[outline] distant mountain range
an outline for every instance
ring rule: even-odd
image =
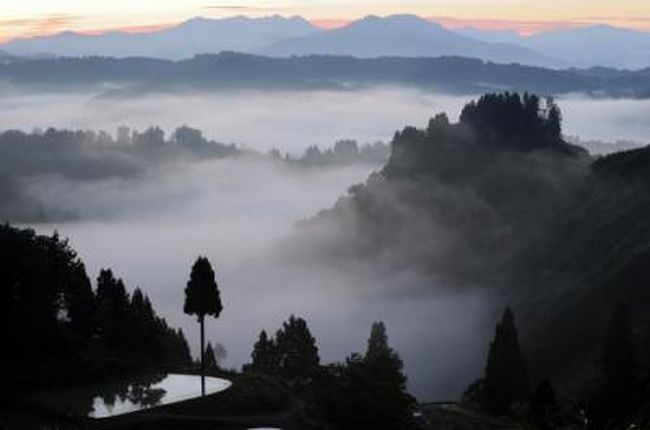
[[[87,35],[71,32],[64,32],[52,36],[18,39],[9,42],[0,47],[10,53],[23,56],[47,53],[62,56],[71,56],[75,57],[93,55],[116,57],[140,56],[165,59],[180,59],[189,58],[201,53],[217,53],[223,51],[256,52],[269,44],[288,38],[303,36],[319,30],[306,20],[300,17],[286,18],[277,16],[257,19],[242,17],[220,19],[194,18],[168,29],[144,33],[111,32],[98,35]]]
[[[512,31],[486,31],[470,28],[457,30],[460,34],[490,43],[507,43],[524,47],[529,49],[563,61],[577,67],[591,67],[598,66],[633,69],[646,68],[650,66],[650,33],[625,29],[604,25],[597,25],[571,29],[545,32],[526,37]]]
[[[412,15],[396,15],[386,18],[370,16],[335,30],[314,32],[300,37],[281,40],[271,45],[264,53],[277,56],[319,54],[336,55],[347,55],[359,57],[398,56],[407,57],[433,57],[454,55],[492,61],[502,63],[518,62],[524,64],[549,66],[562,64],[562,62],[529,49],[512,44],[485,42],[450,31],[435,23]]]
[[[1,49],[12,55],[25,56],[43,55],[70,56],[100,55],[120,58],[137,56],[176,60],[190,58],[195,55],[230,51],[273,56],[307,55],[311,54],[347,55],[365,58],[383,56],[417,57],[460,56],[502,63],[517,63],[555,68],[603,66],[636,69],[650,66],[650,33],[629,30],[606,26],[595,26],[543,33],[528,38],[511,31],[487,31],[469,28],[453,31],[431,21],[412,15],[394,15],[383,18],[371,16],[355,21],[343,27],[331,30],[318,28],[302,17],[287,18],[279,16],[259,18],[238,17],[219,19],[195,18],[168,29],[144,33],[111,32],[99,35],[87,35],[71,32],[65,32],[51,36],[17,39],[0,45]]]

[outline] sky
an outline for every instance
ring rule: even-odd
[[[1,0],[0,5],[0,42],[15,38],[56,33],[67,30],[94,33],[117,29],[132,31],[144,31],[166,27],[195,16],[222,17],[237,15],[260,16],[275,14],[290,16],[301,15],[323,27],[331,27],[344,24],[350,20],[372,14],[383,16],[398,13],[410,13],[435,20],[449,27],[472,26],[499,30],[510,29],[526,34],[547,30],[599,23],[650,31],[650,1],[644,0],[382,0],[152,0]]]

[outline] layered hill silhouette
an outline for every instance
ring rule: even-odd
[[[93,57],[73,58],[54,58],[25,61],[7,61],[0,64],[0,78],[4,83],[22,86],[53,86],[57,90],[73,87],[111,83],[128,87],[123,93],[116,91],[107,95],[136,95],[144,91],[166,90],[175,88],[204,89],[213,87],[259,89],[273,88],[294,89],[321,88],[347,90],[373,85],[404,85],[461,94],[475,94],[496,88],[522,92],[527,91],[548,94],[559,94],[578,92],[601,96],[648,97],[650,93],[650,74],[647,69],[633,72],[602,68],[559,70],[513,64],[501,64],[460,57],[412,58],[406,57],[356,58],[348,56],[295,56],[287,58],[277,58],[231,52],[224,52],[216,55],[202,55],[186,60],[175,61],[140,57],[122,58]]]
[[[354,22],[344,27],[330,31],[322,31],[277,42],[262,52],[277,56],[318,54],[333,55],[345,55],[361,57],[395,56],[416,57],[462,56],[504,63],[515,62],[532,65],[557,65],[561,62],[529,49],[506,43],[489,43],[458,34],[428,20],[412,15],[395,15],[385,18],[370,16]]]
[[[186,59],[201,54],[214,54],[224,51],[236,51],[252,54],[276,56],[307,55],[347,55],[364,58],[383,56],[427,57],[446,56],[461,56],[503,63],[516,63],[557,68],[601,66],[634,69],[649,68],[650,33],[602,25],[588,26],[566,30],[544,32],[525,37],[510,31],[488,31],[471,28],[452,30],[445,28],[431,20],[412,15],[393,15],[385,17],[368,16],[336,29],[326,30],[315,26],[304,18],[275,16],[252,18],[242,16],[220,19],[194,18],[169,28],[141,33],[114,31],[96,35],[88,35],[69,31],[47,36],[16,39],[2,44],[0,48],[12,55],[30,58],[37,56],[72,56],[149,57],[172,60]]]
[[[194,18],[167,29],[150,32],[134,34],[118,31],[97,35],[88,35],[68,31],[50,36],[18,39],[5,44],[2,48],[15,55],[27,56],[45,53],[61,56],[81,57],[86,56],[98,56],[121,57],[141,56],[165,59],[179,59],[190,58],[197,54],[217,53],[225,50],[247,52],[256,52],[268,45],[283,39],[305,35],[319,30],[301,17],[286,18],[274,16],[260,19],[240,17],[221,19]]]
[[[650,349],[650,298],[646,286],[650,280],[650,226],[645,215],[650,208],[647,190],[650,185],[650,149],[643,148],[594,159],[583,149],[565,142],[561,133],[561,114],[552,101],[543,102],[534,95],[489,94],[465,107],[458,123],[450,123],[444,114],[438,115],[423,129],[408,127],[394,135],[390,160],[381,172],[372,175],[365,184],[355,186],[332,208],[301,224],[298,236],[311,238],[306,252],[303,239],[291,243],[299,259],[304,252],[334,258],[338,267],[349,267],[349,261],[364,255],[379,272],[414,271],[432,279],[430,285],[446,285],[450,290],[480,288],[499,298],[503,306],[510,304],[520,316],[520,328],[533,379],[553,376],[565,392],[589,386],[594,376],[590,371],[601,351],[608,318],[618,300],[629,304],[636,334],[646,363]],[[426,287],[416,293],[426,294]]]
[[[614,27],[609,25],[592,25],[577,28],[544,32],[525,37],[515,32],[500,32],[480,30],[472,28],[460,29],[459,33],[469,37],[493,43],[508,43],[518,45],[560,60],[578,67],[589,67],[600,66],[633,69],[640,69],[649,67],[648,58],[650,54],[650,33]]]
[[[219,19],[195,18],[170,28],[147,33],[133,34],[116,31],[98,35],[87,35],[68,31],[51,36],[18,39],[5,44],[2,48],[13,54],[26,56],[47,53],[60,56],[107,56],[119,58],[137,56],[176,60],[189,58],[199,54],[214,54],[224,51],[231,51],[278,56],[320,54],[351,55],[361,57],[388,56],[423,56],[458,55],[500,62],[517,62],[536,65],[556,65],[561,63],[529,49],[504,43],[489,43],[454,33],[433,22],[411,15],[396,15],[383,18],[370,16],[338,29],[328,31],[316,27],[302,17],[285,18],[280,16],[257,18],[238,17]]]

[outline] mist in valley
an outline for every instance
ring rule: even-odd
[[[457,395],[465,383],[464,374],[479,372],[482,353],[480,338],[486,336],[484,320],[488,315],[482,295],[474,292],[434,295],[420,293],[432,282],[418,274],[405,272],[386,278],[383,270],[359,262],[353,273],[334,270],[326,261],[292,261],[276,244],[290,233],[295,221],[308,218],[324,207],[332,206],[351,184],[363,182],[373,167],[355,166],[310,170],[298,169],[258,160],[216,160],[183,167],[172,174],[153,173],[145,178],[113,180],[90,184],[77,184],[66,181],[35,185],[32,192],[47,204],[77,207],[82,221],[37,225],[37,231],[48,234],[56,230],[78,250],[92,276],[96,277],[101,267],[112,267],[131,289],[139,286],[152,297],[155,306],[172,326],[182,326],[195,352],[198,338],[195,319],[182,313],[183,290],[193,261],[199,254],[208,256],[215,266],[225,308],[221,317],[207,326],[208,339],[225,344],[229,355],[224,365],[236,367],[249,361],[253,343],[262,329],[274,332],[291,313],[307,318],[317,340],[323,362],[341,361],[353,351],[364,351],[370,325],[375,319],[387,322],[392,342],[402,353],[411,376],[412,388],[425,399]],[[421,292],[396,298],[395,288]],[[456,319],[457,314],[474,316]]]
[[[420,89],[392,86],[371,87],[355,90],[217,90],[200,92],[181,88],[146,92],[132,91],[127,87],[107,84],[100,88],[81,87],[75,90],[60,91],[47,87],[36,90],[9,86],[0,87],[0,124],[3,129],[12,128],[27,131],[49,127],[114,131],[120,125],[142,130],[155,124],[168,131],[184,124],[201,129],[208,138],[265,151],[273,148],[296,153],[311,145],[330,146],[339,138],[354,138],[360,142],[390,141],[394,132],[406,125],[423,125],[436,113],[445,111],[452,121],[456,120],[463,106],[476,95],[458,96]],[[588,140],[614,141],[619,139],[637,141],[645,144],[650,130],[650,122],[645,114],[650,106],[650,99],[596,99],[575,94],[559,98],[564,115],[564,133]]]
[[[270,158],[245,156],[195,161],[180,160],[147,168],[136,175],[119,175],[93,180],[38,174],[20,180],[28,195],[47,208],[74,211],[77,220],[32,225],[41,233],[60,232],[80,254],[93,278],[102,267],[111,267],[131,290],[138,286],[153,299],[153,305],[172,326],[182,326],[196,353],[198,331],[195,319],[182,313],[183,290],[196,255],[206,255],[215,266],[224,304],[223,316],[207,325],[207,340],[224,344],[229,353],[225,365],[237,367],[249,360],[253,343],[262,328],[274,332],[291,313],[305,317],[317,341],[323,363],[343,360],[350,352],[363,352],[372,321],[384,320],[392,344],[403,356],[413,393],[424,400],[456,398],[471,379],[480,374],[497,312],[488,293],[479,289],[449,289],[434,277],[407,268],[390,273],[365,261],[361,254],[351,270],[339,270],[319,258],[294,260],[283,248],[283,240],[294,231],[294,224],[334,205],[350,186],[363,182],[382,165],[358,164],[303,169]],[[141,130],[156,124],[168,132],[185,123],[202,130],[208,138],[265,152],[273,148],[299,155],[309,146],[331,147],[338,138],[353,138],[359,142],[390,141],[395,131],[407,124],[424,127],[432,115],[445,110],[453,121],[469,98],[394,87],[383,87],[352,91],[249,91],[148,93],[129,97],[110,88],[92,91],[29,93],[7,88],[0,102],[0,126],[6,129],[63,128],[113,131],[122,124]],[[596,100],[574,96],[558,99],[564,114],[566,134],[606,141],[621,139],[642,141],[650,132],[647,100]],[[330,225],[332,235],[337,235],[336,225]]]

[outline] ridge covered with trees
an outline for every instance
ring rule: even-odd
[[[553,101],[526,94],[487,94],[464,108],[457,123],[451,123],[443,113],[433,118],[425,129],[408,127],[394,135],[390,160],[382,171],[370,176],[366,183],[350,187],[350,192],[333,207],[302,223],[296,234],[312,234],[311,257],[322,252],[336,264],[364,254],[379,274],[404,269],[414,270],[450,288],[484,288],[525,317],[517,330],[532,390],[547,378],[556,386],[559,400],[574,398],[592,399],[605,374],[591,371],[599,366],[611,302],[622,301],[628,304],[630,335],[637,346],[640,374],[650,371],[650,297],[645,286],[650,282],[649,221],[650,149],[642,148],[594,158],[581,148],[566,142],[561,133],[561,113]],[[304,244],[288,241],[288,248],[295,247],[292,257],[300,260]],[[484,388],[490,390],[490,375],[500,370],[489,365]],[[533,396],[549,397],[547,387],[532,391]],[[505,318],[498,332],[508,333],[509,318]],[[504,336],[498,335],[492,348],[498,350]],[[337,236],[327,233],[336,228]]]
[[[260,334],[251,356],[253,361],[246,367],[249,371],[273,375],[280,375],[289,379],[307,378],[314,375],[320,364],[320,359],[314,337],[312,336],[305,320],[292,315],[271,339],[264,330]]]
[[[199,130],[183,125],[167,136],[160,127],[151,127],[143,131],[133,130],[127,127],[118,127],[115,136],[104,131],[71,130],[50,128],[46,130],[35,130],[29,133],[19,130],[8,130],[0,133],[0,220],[15,222],[42,222],[74,219],[79,216],[77,208],[63,207],[49,207],[32,194],[25,184],[35,179],[50,178],[79,183],[116,179],[135,179],[160,166],[185,161],[195,161],[240,155],[241,151],[232,144],[227,145],[205,138]]]
[[[185,165],[212,160],[243,158],[250,160],[263,160],[297,168],[325,168],[358,164],[383,165],[388,158],[391,149],[387,144],[380,142],[359,144],[354,140],[341,140],[336,142],[332,148],[321,148],[311,145],[302,155],[281,154],[277,148],[266,154],[232,144],[225,144],[205,137],[202,131],[188,126],[180,126],[169,134],[156,125],[141,131],[120,125],[114,134],[105,131],[73,130],[51,128],[29,132],[18,130],[7,130],[0,133],[0,221],[17,223],[65,221],[83,218],[85,214],[81,208],[46,203],[32,188],[44,182],[59,182],[75,184],[95,184],[102,181],[119,180],[136,181],[161,170],[176,170]]]
[[[650,424],[646,394],[650,388],[650,380],[643,372],[639,360],[638,347],[629,323],[629,315],[624,304],[620,302],[615,305],[606,332],[601,335],[601,350],[597,364],[599,379],[589,390],[572,392],[569,399],[566,394],[559,400],[553,383],[547,378],[542,379],[535,389],[531,390],[526,361],[520,344],[512,310],[508,308],[497,325],[494,338],[489,347],[484,376],[473,383],[465,390],[461,403],[470,409],[480,411],[494,417],[508,416],[528,427],[541,430],[585,428],[594,430],[644,428]]]
[[[52,236],[37,235],[33,230],[16,228],[3,224],[0,228],[0,277],[3,281],[4,296],[8,298],[5,350],[2,369],[3,386],[8,390],[65,382],[70,384],[114,379],[119,376],[170,367],[184,367],[192,364],[189,348],[182,330],[169,327],[165,320],[156,314],[147,295],[137,287],[129,294],[123,281],[115,276],[110,269],[101,269],[94,289],[83,264],[66,240],[61,240],[56,233]]]
[[[561,126],[562,115],[554,101],[529,94],[489,94],[465,106],[456,124],[440,113],[423,129],[408,127],[395,134],[386,166],[363,184],[353,186],[336,206],[301,224],[295,234],[308,233],[309,241],[285,242],[296,262],[324,251],[323,264],[353,261],[359,255],[367,256],[378,272],[405,269],[443,280],[447,288],[484,288],[510,306],[497,324],[482,376],[465,392],[464,405],[498,419],[503,417],[542,430],[559,428],[622,429],[645,425],[650,418],[650,296],[646,288],[650,280],[650,220],[650,147],[595,158],[563,138]],[[10,387],[41,385],[50,381],[87,381],[113,377],[127,372],[192,365],[184,333],[173,329],[155,313],[148,297],[139,288],[129,294],[123,282],[108,269],[100,271],[94,290],[81,261],[65,241],[4,225],[0,230],[0,273],[9,299],[8,350],[2,368]],[[416,403],[407,391],[402,359],[389,345],[384,323],[373,324],[365,354],[352,354],[342,363],[322,365],[316,341],[305,320],[292,315],[273,336],[262,330],[241,380],[260,376],[284,393],[277,403],[287,408],[289,394],[300,413],[338,429],[416,429]],[[221,305],[213,270],[207,260],[198,259],[187,286],[186,312],[197,316],[202,326],[205,315],[219,316]],[[200,346],[214,372],[214,348],[205,349]],[[337,226],[337,236],[321,225]]]
[[[373,323],[365,354],[352,353],[343,363],[321,365],[315,339],[311,334],[305,320],[292,315],[271,339],[263,329],[254,347],[251,356],[253,362],[243,368],[247,372],[280,377],[290,382],[307,404],[307,414],[317,419],[323,420],[332,428],[344,430],[348,429],[369,430],[379,428],[390,430],[405,430],[418,428],[414,416],[416,401],[407,391],[403,363],[398,353],[389,346],[384,322]]]
[[[463,94],[476,94],[491,88],[508,88],[514,91],[528,91],[550,94],[581,92],[597,95],[649,97],[650,81],[648,70],[622,71],[607,69],[608,73],[596,73],[592,70],[569,69],[559,70],[515,64],[501,64],[463,57],[408,58],[398,57],[358,58],[343,56],[311,55],[276,58],[233,52],[223,52],[219,54],[198,55],[191,59],[176,61],[137,57],[120,59],[105,57],[55,58],[0,64],[0,78],[12,85],[44,87],[56,86],[58,90],[109,82],[124,84],[129,88],[122,93],[130,95],[145,91],[159,91],[176,87],[195,89],[218,88],[249,88],[263,89],[272,88],[305,89],[313,88],[344,89],[376,84],[396,84],[429,88]]]

